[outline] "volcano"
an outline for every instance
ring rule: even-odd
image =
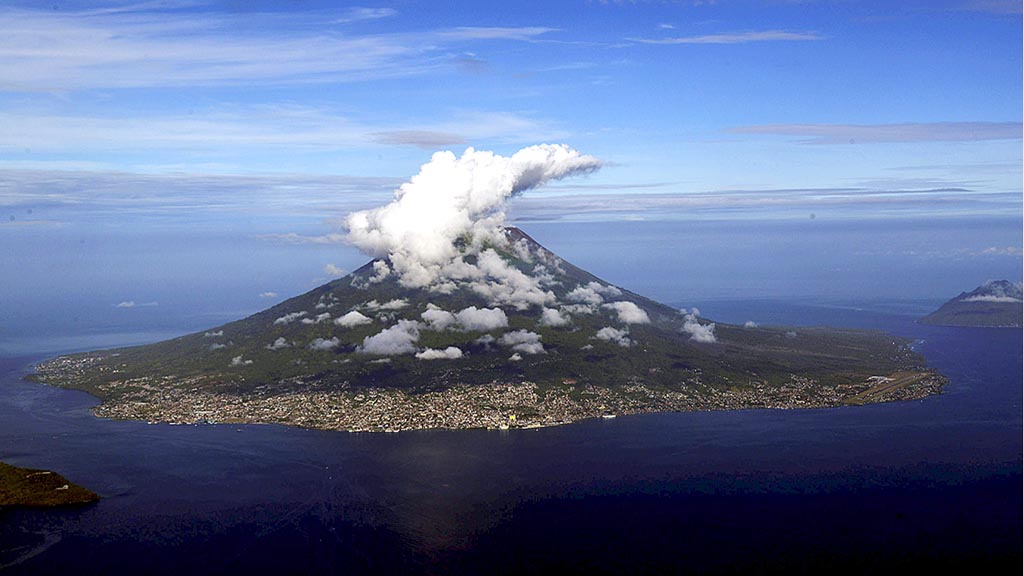
[[[504,228],[504,237],[477,243],[462,238],[441,279],[423,287],[398,274],[389,258],[376,258],[354,272],[242,320],[151,345],[63,356],[38,365],[34,379],[53,385],[84,390],[101,399],[97,415],[160,422],[262,422],[341,430],[400,430],[426,428],[513,427],[558,424],[592,417],[663,411],[817,407],[913,399],[940,392],[946,379],[928,368],[907,342],[880,332],[832,329],[737,326],[703,319],[696,311],[681,311],[613,285],[565,261],[517,228]]]
[[[1020,283],[1015,283],[1005,280],[988,281],[970,292],[964,292],[945,303],[938,309],[920,320],[924,324],[971,327],[1021,327],[1024,310],[1022,306],[1022,288]]]

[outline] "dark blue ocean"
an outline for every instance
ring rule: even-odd
[[[728,322],[880,328],[917,340],[916,349],[951,379],[945,394],[922,401],[837,409],[642,415],[525,431],[439,431],[368,434],[320,432],[274,426],[176,426],[102,420],[92,416],[93,397],[22,381],[31,364],[62,349],[60,343],[38,343],[45,354],[0,356],[0,459],[15,465],[53,469],[104,496],[95,506],[57,511],[0,511],[0,569],[4,574],[361,573],[821,573],[893,573],[920,569],[1020,570],[1022,550],[1022,334],[1021,330],[927,327],[913,322],[936,304],[893,301],[804,303],[712,301],[698,304],[704,316]],[[110,335],[84,335],[72,342],[75,349],[110,344]],[[147,338],[125,334],[123,342]]]

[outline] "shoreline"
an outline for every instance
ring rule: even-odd
[[[542,388],[534,383],[456,385],[443,390],[414,393],[392,388],[376,388],[241,395],[180,389],[176,387],[134,389],[115,398],[100,398],[91,391],[37,378],[37,382],[61,388],[83,390],[101,402],[90,410],[96,417],[178,425],[223,424],[276,424],[318,430],[353,432],[394,432],[418,430],[503,429],[528,429],[564,425],[589,419],[655,413],[769,409],[784,410],[829,408],[921,399],[941,393],[949,380],[934,371],[905,371],[871,378],[857,384],[823,385],[813,380],[794,376],[790,382],[777,387],[757,383],[745,388],[656,389],[635,382],[612,388],[586,385],[570,385]]]
[[[82,506],[99,501],[101,497],[97,494],[68,480],[63,476],[53,471],[38,469],[17,467],[0,461],[0,510],[7,508],[38,508],[45,509],[69,506]]]

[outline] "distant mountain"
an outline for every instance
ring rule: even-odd
[[[1021,327],[1024,310],[1022,306],[1022,285],[1004,280],[988,282],[972,291],[963,293],[945,303],[936,311],[921,319],[921,323],[937,325],[981,327]]]
[[[802,328],[797,330],[712,323],[695,311],[682,312],[613,285],[561,259],[517,228],[506,228],[502,237],[481,244],[462,239],[457,257],[430,272],[431,283],[417,286],[414,267],[401,277],[390,258],[375,259],[353,273],[242,320],[157,344],[61,357],[39,365],[36,380],[87,391],[103,400],[98,415],[166,422],[274,422],[329,429],[362,430],[523,426],[561,423],[589,417],[651,411],[824,406],[915,398],[938,392],[945,382],[900,340],[879,332]]]

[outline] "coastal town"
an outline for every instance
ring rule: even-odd
[[[941,392],[945,378],[931,371],[907,371],[875,376],[856,383],[824,385],[812,379],[793,375],[790,381],[777,386],[755,381],[743,386],[708,386],[697,379],[672,389],[647,386],[637,378],[616,387],[594,386],[568,378],[559,383],[544,385],[529,382],[499,383],[472,386],[457,384],[434,390],[411,390],[383,387],[339,387],[329,390],[318,390],[315,382],[280,382],[280,386],[262,385],[245,394],[206,390],[198,378],[176,379],[172,376],[115,379],[100,385],[101,390],[93,391],[105,398],[93,411],[100,417],[177,424],[254,423],[290,425],[324,430],[396,432],[405,430],[486,428],[491,429],[527,428],[565,424],[585,419],[644,413],[753,409],[784,409],[821,408],[918,399]],[[74,389],[79,378],[104,357],[100,356],[59,357],[37,367],[39,380]]]

